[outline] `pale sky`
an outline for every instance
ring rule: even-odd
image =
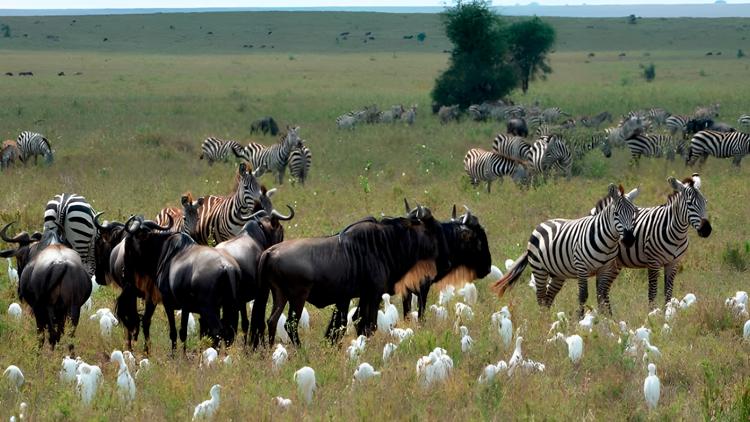
[[[143,0],[0,0],[0,9],[91,9],[114,8],[209,8],[232,7],[344,7],[378,6],[383,7],[406,6],[416,7],[425,6],[444,6],[446,2],[438,0],[270,0]],[[590,5],[603,4],[645,4],[656,3],[661,4],[712,3],[712,0],[576,0],[536,0],[537,3],[544,5],[573,5],[585,3]],[[528,4],[533,0],[494,0],[493,6],[510,6],[518,4]],[[728,0],[727,3],[742,3],[748,0]]]

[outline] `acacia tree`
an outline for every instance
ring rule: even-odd
[[[544,78],[552,71],[547,56],[555,42],[556,36],[554,28],[537,17],[532,19],[513,23],[508,29],[508,39],[512,60],[517,69],[521,83],[521,87],[524,94],[527,92],[530,80],[534,80],[537,76]]]
[[[506,58],[508,50],[507,37],[500,19],[489,7],[489,2],[481,0],[472,0],[468,2],[458,1],[455,6],[447,9],[442,15],[447,36],[454,45],[451,55],[449,68],[437,78],[431,97],[437,105],[450,105],[457,104],[463,107],[489,100],[494,100],[506,95],[516,86],[516,75]]]

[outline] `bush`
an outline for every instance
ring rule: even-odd
[[[426,38],[426,34],[424,32],[420,32],[417,36],[417,40],[420,42],[424,42],[424,41]]]
[[[655,65],[652,63],[643,68],[643,76],[646,81],[649,82],[653,81],[655,78]]]
[[[744,272],[750,269],[750,241],[746,241],[744,245],[729,244],[725,246],[725,248],[722,254],[722,262],[734,271]]]
[[[745,55],[742,49],[738,49],[737,54],[737,58],[741,58],[745,56]]]
[[[2,32],[4,38],[10,38],[11,36],[11,30],[8,24],[3,24],[1,25],[0,26],[0,32]]]

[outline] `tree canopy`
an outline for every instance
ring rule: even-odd
[[[556,35],[554,29],[548,24],[537,17],[528,20],[514,23],[510,26],[508,33],[512,59],[518,70],[522,90],[525,94],[528,89],[529,80],[533,80],[538,75],[543,77],[552,71],[547,61],[547,56],[555,41]]]

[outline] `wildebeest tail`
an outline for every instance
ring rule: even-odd
[[[232,343],[238,330],[238,320],[239,316],[238,301],[238,285],[240,277],[239,270],[235,267],[228,267],[222,273],[218,281],[219,294],[221,298],[222,314],[222,328],[224,331],[224,338],[228,344]]]
[[[137,307],[137,288],[131,284],[127,284],[123,289],[117,298],[115,304],[115,314],[117,317],[129,331],[137,330],[139,327],[140,319]]]
[[[520,277],[528,263],[528,249],[516,260],[511,268],[504,276],[494,283],[491,286],[492,291],[496,293],[498,297],[502,297],[507,289],[509,289]]]
[[[264,252],[259,260],[258,273],[258,287],[256,297],[253,305],[250,324],[251,342],[253,348],[257,348],[265,333],[265,315],[269,294],[270,296],[270,285],[267,280],[268,274],[267,262],[268,254]]]

